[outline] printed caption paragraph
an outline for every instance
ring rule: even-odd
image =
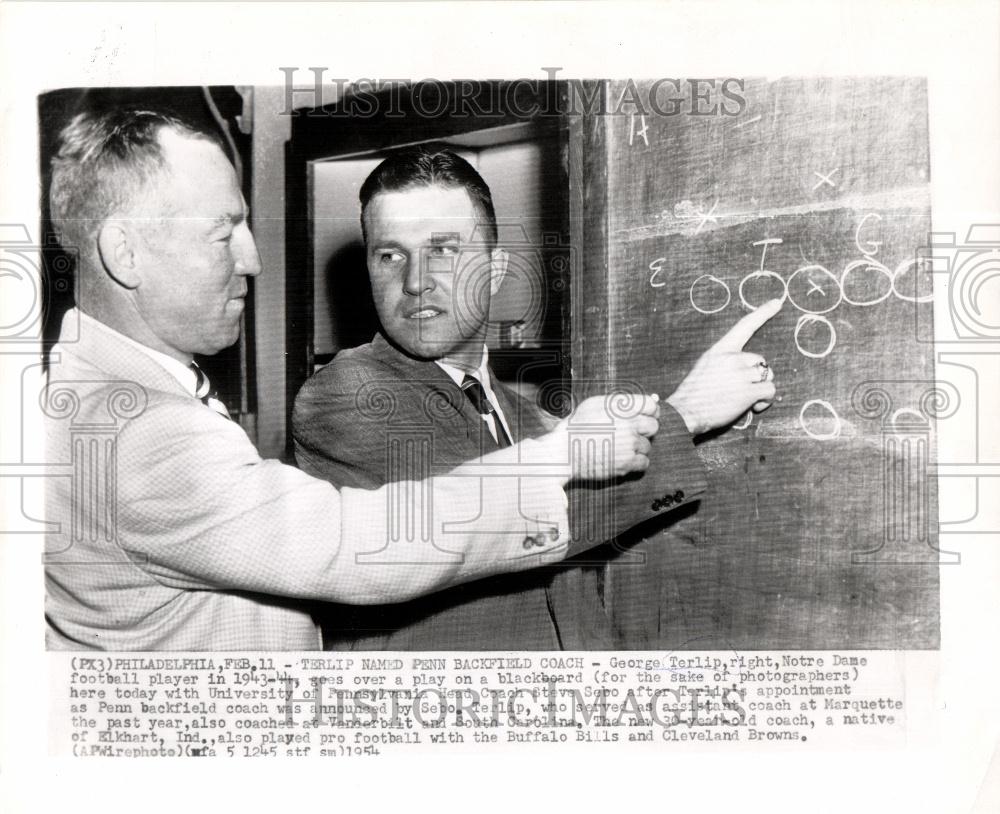
[[[933,705],[905,682],[906,659],[935,659],[935,654],[876,651],[771,653],[681,652],[668,653],[492,654],[385,655],[381,654],[138,654],[50,655],[54,708],[49,741],[53,754],[83,757],[181,757],[376,756],[408,748],[479,752],[502,745],[574,745],[575,749],[614,744],[638,749],[761,746],[800,748],[853,744],[896,747],[908,738],[914,708],[926,710]]]

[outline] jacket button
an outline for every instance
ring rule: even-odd
[[[535,539],[530,536],[526,536],[522,544],[523,548],[527,550],[531,548],[535,545]]]

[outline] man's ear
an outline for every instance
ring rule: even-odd
[[[141,281],[137,266],[135,238],[131,228],[119,221],[109,220],[104,223],[99,230],[97,242],[99,254],[105,269],[116,282],[128,289],[136,289]]]
[[[509,258],[507,252],[501,248],[494,248],[491,254],[491,278],[490,287],[491,295],[496,295],[507,272]]]

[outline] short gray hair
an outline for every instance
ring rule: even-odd
[[[86,112],[76,115],[61,132],[58,151],[51,161],[52,171],[49,195],[51,221],[63,248],[85,250],[100,227],[109,216],[129,206],[143,191],[147,183],[164,170],[165,160],[158,138],[161,129],[168,128],[188,137],[208,139],[222,148],[219,138],[172,113],[131,108],[120,108],[100,113]]]

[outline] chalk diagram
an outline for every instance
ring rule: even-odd
[[[736,299],[750,312],[772,298],[791,303],[800,312],[791,337],[798,352],[808,359],[824,359],[834,351],[838,339],[836,329],[828,316],[843,304],[860,308],[874,307],[892,297],[911,303],[923,303],[933,300],[933,292],[918,294],[918,274],[930,265],[929,259],[919,256],[905,259],[892,269],[876,258],[883,242],[865,236],[867,230],[883,220],[878,213],[870,212],[861,217],[855,229],[854,242],[862,257],[849,261],[838,274],[821,264],[805,263],[786,277],[765,267],[768,248],[784,243],[781,237],[769,237],[750,244],[760,249],[759,267],[744,275],[733,291],[729,283],[714,274],[705,273],[695,278],[688,289],[688,301],[697,313],[708,316],[721,313]],[[813,397],[805,402],[799,412],[798,425],[809,438],[822,441],[840,437],[842,421],[831,401]],[[650,263],[652,288],[660,288],[668,283],[662,276],[667,258],[661,257]],[[752,426],[754,413],[750,410],[732,429],[745,430]],[[717,198],[708,213],[698,212],[703,220],[716,220]],[[813,173],[821,179],[816,186],[831,185],[835,170],[826,175]]]

